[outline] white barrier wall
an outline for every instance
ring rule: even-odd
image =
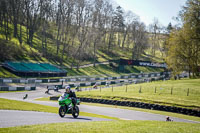
[[[15,87],[9,87],[9,91],[16,91],[18,89]]]
[[[6,83],[12,83],[12,79],[3,79],[3,82]]]

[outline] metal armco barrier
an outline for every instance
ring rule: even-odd
[[[30,90],[36,90],[36,87],[7,87],[1,86],[0,89],[0,91],[17,91]]]

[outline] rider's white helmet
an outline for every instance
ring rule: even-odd
[[[70,86],[66,86],[65,89],[66,90],[70,90],[72,88]]]

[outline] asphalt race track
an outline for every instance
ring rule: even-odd
[[[24,111],[4,110],[0,110],[0,127],[7,127],[23,125],[27,125],[40,124],[48,123],[69,122],[78,122],[99,121],[107,121],[108,119],[95,118],[91,117],[79,116],[78,119],[74,119],[71,115],[66,115],[65,118],[61,118],[58,114],[39,112],[29,111]],[[83,104],[79,106],[81,112],[85,112],[103,115],[120,118],[120,119],[125,120],[148,120],[165,121],[166,117],[166,116],[155,114],[138,111],[123,109],[107,107],[91,106]],[[4,98],[23,101],[50,106],[59,107],[58,102],[42,101],[33,100],[40,97],[48,97],[50,96],[62,94],[62,92],[55,92],[51,89],[50,94],[44,94],[45,90],[44,88],[40,88],[38,87],[36,91],[19,92],[5,93],[0,93],[0,98]],[[192,121],[178,118],[170,117],[171,118],[176,122],[183,122],[196,123],[200,123],[198,122]],[[23,100],[23,96],[28,93],[28,98],[24,100]],[[65,90],[60,90],[63,91]]]
[[[41,112],[27,111],[8,110],[0,110],[0,128],[5,127],[10,127],[26,125],[42,124],[51,123],[71,122],[81,122],[98,121],[109,121],[109,119],[104,119],[100,118],[90,117],[79,116],[79,117],[75,119],[71,116],[73,115],[67,115],[63,118],[61,118],[58,114],[52,113]]]

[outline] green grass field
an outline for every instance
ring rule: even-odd
[[[118,87],[112,87],[101,89],[100,93],[100,89],[82,92],[77,92],[77,96],[82,97],[94,98],[105,99],[119,100],[126,101],[135,101],[165,105],[175,106],[200,110],[200,79],[184,79],[180,80],[160,81],[157,82],[138,84],[127,85],[127,89],[126,90],[126,85]],[[188,87],[189,89],[189,96],[187,96],[188,92]],[[141,89],[141,93],[139,93],[140,91],[140,87]]]
[[[81,133],[94,133],[92,132],[99,133],[199,133],[200,131],[200,124],[183,123],[171,122],[150,121],[114,121],[108,122],[104,121],[102,122],[85,122],[65,123],[44,124],[41,125],[25,126],[6,128],[0,128],[0,132],[5,133],[9,132],[16,133],[24,133],[28,132],[34,133],[32,132],[43,133],[51,133],[56,132],[60,133],[60,132]]]

